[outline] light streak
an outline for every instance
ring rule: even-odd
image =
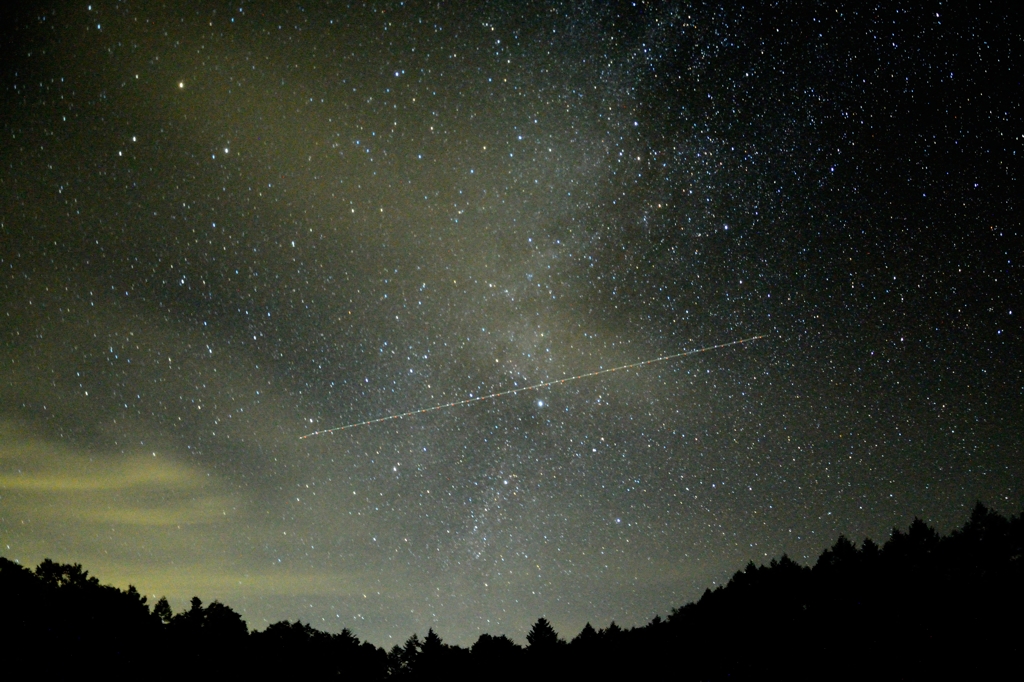
[[[715,345],[620,366],[598,370],[574,376],[539,383],[523,387],[455,401],[354,423],[328,429],[320,430],[301,436],[300,439],[306,439],[314,436],[323,435],[355,428],[427,413],[449,408],[495,399],[528,391],[532,391],[609,373],[636,368],[733,346],[749,343],[766,337],[769,335],[760,335]]]

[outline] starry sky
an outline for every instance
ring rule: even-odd
[[[748,563],[786,554],[807,563],[840,535],[881,540],[917,516],[948,533],[979,499],[1001,513],[1019,513],[1024,503],[1024,270],[1021,265],[1022,32],[1003,3],[591,2],[124,2],[77,0],[2,10],[0,75],[0,553],[32,567],[44,558],[80,563],[104,581],[169,598],[176,612],[194,595],[230,604],[256,629],[287,617],[389,646],[433,626],[446,641],[470,645],[482,631],[519,640],[540,615],[570,638],[586,623],[637,625],[697,597]],[[760,336],[765,338],[616,372],[303,439],[312,432]]]

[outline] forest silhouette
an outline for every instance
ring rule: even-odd
[[[300,622],[280,621],[261,631],[250,631],[241,616],[227,605],[194,597],[187,609],[175,615],[164,597],[151,607],[132,585],[126,590],[102,584],[81,567],[45,560],[33,571],[0,556],[0,625],[6,669],[65,679],[95,671],[107,679],[232,679],[479,680],[565,679],[602,680],[889,679],[893,680],[993,678],[1019,668],[1022,650],[1024,585],[1024,515],[1004,518],[979,503],[964,526],[944,537],[917,518],[906,532],[895,529],[883,547],[866,538],[859,548],[843,535],[808,568],[784,556],[763,566],[749,564],[724,585],[644,626],[624,629],[613,623],[599,630],[588,624],[568,642],[541,616],[532,627],[524,647],[503,635],[482,634],[470,648],[446,644],[432,629],[388,650],[359,640],[352,632],[327,633]]]

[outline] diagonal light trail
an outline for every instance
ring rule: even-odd
[[[523,392],[536,390],[613,372],[646,366],[652,364],[747,343],[767,337],[767,335],[760,335],[747,338],[647,360],[611,368],[603,369],[560,379],[543,382],[528,386],[455,401],[354,423],[313,432],[299,437],[303,439],[407,417],[512,395]]]

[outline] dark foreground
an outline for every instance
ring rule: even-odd
[[[791,679],[938,679],[991,678],[1020,669],[1024,586],[1024,523],[1021,516],[1006,519],[978,504],[965,526],[944,538],[918,519],[906,532],[895,530],[882,548],[866,539],[859,548],[842,536],[810,569],[785,558],[737,572],[728,584],[644,626],[624,631],[613,623],[599,631],[588,625],[568,643],[542,618],[537,621],[524,648],[503,636],[482,635],[470,649],[445,644],[432,630],[421,640],[417,635],[388,652],[344,631],[339,634],[320,632],[304,624],[284,621],[250,633],[243,619],[227,605],[193,599],[190,609],[174,615],[163,598],[151,608],[133,586],[125,591],[99,583],[78,565],[62,565],[46,560],[33,571],[0,557],[0,631],[5,671],[31,674],[38,679],[100,673],[107,679],[310,679],[393,680],[648,679],[696,680]]]

